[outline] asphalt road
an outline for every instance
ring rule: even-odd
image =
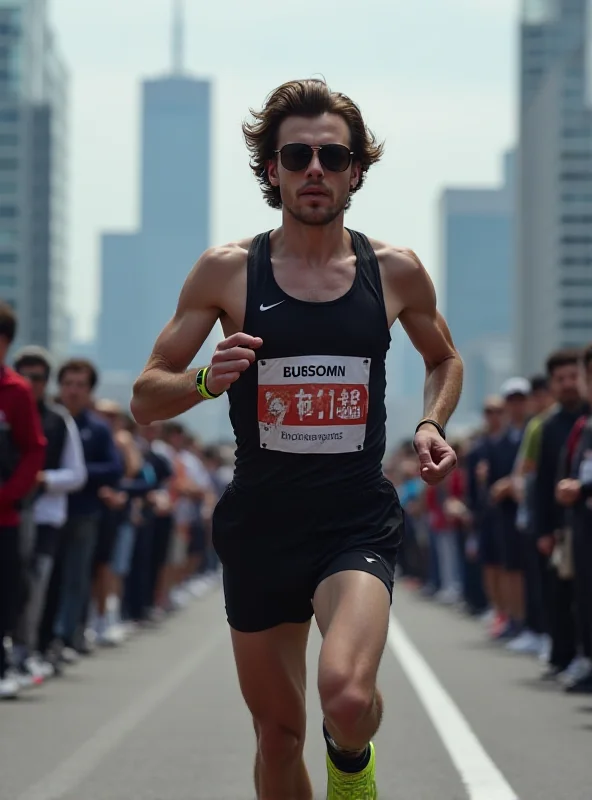
[[[0,800],[253,800],[252,775],[254,736],[236,681],[220,591],[215,591],[157,629],[144,632],[118,649],[104,650],[68,669],[64,676],[0,706]],[[385,722],[376,740],[380,800],[589,800],[592,795],[592,698],[566,696],[555,686],[538,682],[538,665],[531,659],[511,655],[486,643],[480,623],[413,596],[405,587],[396,588],[393,622],[379,680],[385,699]],[[314,680],[320,638],[315,632],[310,645],[310,714],[306,755],[319,800],[325,797],[324,748]]]

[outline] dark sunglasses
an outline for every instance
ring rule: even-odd
[[[350,165],[354,154],[346,146],[339,144],[329,144],[321,146],[312,146],[301,143],[292,143],[284,145],[281,149],[274,151],[275,155],[279,153],[282,166],[289,171],[302,171],[309,165],[313,157],[314,152],[318,152],[319,160],[323,167],[333,172],[344,172]]]
[[[43,383],[47,381],[47,377],[45,374],[37,373],[30,373],[23,371],[18,373],[23,377],[34,383]]]

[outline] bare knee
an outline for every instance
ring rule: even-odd
[[[260,757],[264,763],[268,763],[276,765],[289,764],[301,757],[304,746],[305,731],[298,726],[286,726],[274,721],[264,721],[255,719],[254,724],[256,732]]]
[[[365,719],[372,711],[375,701],[375,687],[371,681],[356,677],[338,669],[326,669],[319,676],[319,690],[321,705],[325,718],[344,735],[348,737],[356,731],[361,721]]]

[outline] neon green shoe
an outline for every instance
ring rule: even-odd
[[[359,773],[345,773],[337,769],[327,754],[328,783],[327,788],[327,800],[378,800],[376,781],[376,761],[374,744],[370,743],[371,752],[369,764]]]

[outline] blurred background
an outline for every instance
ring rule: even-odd
[[[345,217],[347,226],[416,252],[435,281],[439,303],[465,364],[464,394],[447,430],[459,467],[435,488],[424,485],[410,438],[423,411],[424,363],[396,323],[387,362],[387,452],[383,467],[405,509],[405,534],[398,556],[395,614],[438,676],[488,748],[482,756],[438,691],[419,691],[412,701],[406,680],[424,672],[398,630],[388,642],[397,659],[384,660],[388,720],[384,739],[397,758],[379,757],[381,796],[417,798],[519,798],[590,800],[590,710],[579,698],[592,690],[592,0],[342,0],[338,3],[225,0],[211,5],[195,0],[0,0],[0,364],[16,318],[19,330],[6,361],[30,382],[38,410],[14,400],[18,378],[0,368],[0,701],[44,685],[37,699],[2,708],[0,800],[53,800],[64,798],[245,797],[252,756],[229,649],[222,649],[221,568],[212,537],[213,511],[234,476],[234,446],[225,396],[164,425],[137,426],[129,415],[130,393],[160,331],[173,314],[184,279],[204,249],[277,227],[282,216],[266,206],[249,166],[240,125],[282,81],[323,75],[331,88],[351,95],[386,150]],[[222,333],[217,325],[193,362],[207,364]],[[324,744],[313,763],[316,784],[324,782]],[[14,459],[7,430],[21,436]]]
[[[386,153],[348,213],[347,225],[415,250],[435,280],[439,301],[467,367],[464,394],[452,424],[460,432],[479,424],[484,396],[499,389],[506,377],[540,372],[549,351],[567,345],[582,345],[592,339],[592,148],[590,104],[592,30],[587,21],[587,0],[460,0],[368,1],[359,15],[353,3],[323,6],[302,0],[297,8],[266,0],[206,5],[193,0],[0,0],[0,296],[16,308],[20,325],[17,346],[34,343],[47,347],[58,361],[73,354],[90,358],[100,368],[98,395],[128,404],[133,380],[143,367],[157,333],[171,316],[185,276],[205,248],[279,225],[280,216],[265,205],[250,171],[240,126],[250,107],[260,107],[269,91],[285,80],[322,74],[333,88],[351,95],[360,105],[370,127],[386,142]],[[396,325],[388,363],[389,439],[407,436],[421,410],[423,363]],[[225,401],[188,413],[186,423],[204,441],[231,437]],[[221,334],[216,328],[195,362],[205,361]]]

